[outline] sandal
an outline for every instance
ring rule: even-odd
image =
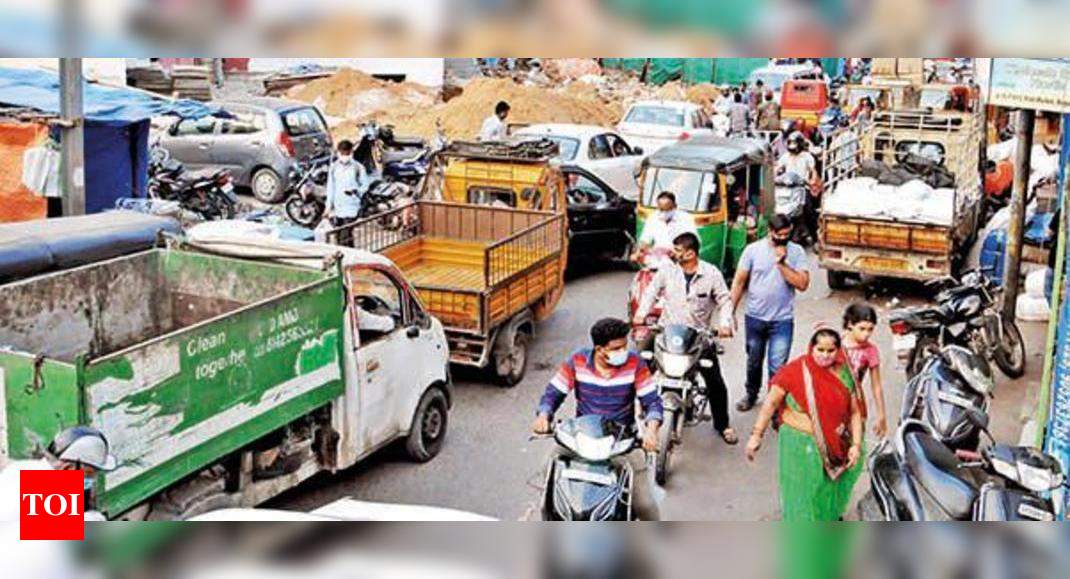
[[[726,443],[730,445],[734,445],[738,444],[739,440],[738,436],[734,430],[730,427],[718,433]]]

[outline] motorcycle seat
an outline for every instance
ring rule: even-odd
[[[961,468],[962,464],[951,449],[925,431],[908,432],[903,438],[906,464],[922,489],[954,520],[968,520],[978,496],[978,486],[969,478],[969,474]]]
[[[382,152],[382,163],[385,164],[397,162],[412,162],[423,152],[422,148],[411,147],[409,148],[387,149]]]
[[[217,169],[205,168],[207,169],[188,170],[184,172],[179,176],[178,180],[183,183],[191,183],[202,180],[209,179],[213,179],[218,171]]]

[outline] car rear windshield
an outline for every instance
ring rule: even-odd
[[[625,122],[663,125],[679,127],[684,126],[685,116],[682,110],[667,107],[649,106],[636,106],[631,109],[625,119]]]
[[[317,111],[311,108],[303,108],[284,112],[282,116],[283,121],[289,135],[294,136],[299,136],[318,133],[326,133],[327,129]]]
[[[545,137],[557,144],[559,149],[558,158],[564,161],[570,161],[575,159],[579,146],[579,142],[577,139],[558,136],[550,135]]]

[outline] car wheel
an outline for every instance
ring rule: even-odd
[[[250,187],[255,198],[260,201],[266,203],[276,203],[282,200],[285,193],[282,181],[278,173],[268,167],[262,167],[253,173],[250,180]]]
[[[445,440],[448,424],[448,404],[445,395],[439,387],[432,387],[425,392],[417,407],[406,443],[406,451],[410,458],[417,462],[426,462],[432,459],[440,452]]]

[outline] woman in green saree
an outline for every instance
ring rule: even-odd
[[[857,397],[851,394],[856,385],[842,349],[840,336],[835,330],[823,328],[816,331],[810,340],[808,352],[783,367],[770,381],[769,391],[746,448],[747,459],[752,461],[762,444],[762,437],[775,415],[779,426],[778,446],[780,489],[783,521],[835,521],[842,517],[860,472],[863,443],[863,422]]]

